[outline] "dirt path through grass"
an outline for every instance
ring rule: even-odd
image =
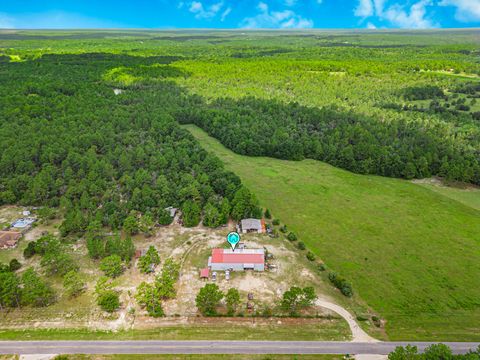
[[[344,308],[338,305],[321,299],[317,299],[316,305],[326,308],[333,311],[339,315],[344,319],[345,319],[349,326],[352,333],[352,342],[375,342],[379,341],[366,333],[359,325],[356,321],[353,315],[352,315]]]

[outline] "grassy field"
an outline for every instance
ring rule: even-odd
[[[450,198],[462,203],[477,210],[480,210],[480,188],[472,187],[465,189],[460,188],[443,186],[438,184],[433,184],[425,183],[420,185],[422,186]]]
[[[252,340],[330,340],[349,339],[350,331],[345,321],[337,319],[327,320],[318,319],[307,323],[300,321],[296,323],[287,322],[266,324],[258,324],[252,329],[255,323],[255,318],[246,324],[229,324],[226,319],[214,319],[210,323],[167,326],[145,330],[101,331],[93,331],[85,329],[46,329],[22,330],[0,329],[0,340],[131,340]]]
[[[195,126],[186,126],[205,148],[213,152],[255,192],[263,206],[267,207],[293,230],[327,265],[351,281],[356,292],[386,320],[386,328],[390,339],[469,340],[480,340],[480,211],[424,187],[401,180],[353,174],[314,160],[295,162],[264,158],[252,158],[236,155]]]

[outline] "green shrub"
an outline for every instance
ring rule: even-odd
[[[288,240],[292,242],[297,240],[297,237],[295,233],[291,232],[290,232],[287,237]]]
[[[316,258],[315,254],[310,251],[308,251],[308,254],[307,252],[306,256],[309,261],[314,261]]]
[[[24,248],[23,255],[25,259],[28,259],[34,256],[36,252],[35,247],[36,249],[36,243],[35,241],[31,241],[31,243],[30,241],[25,249]]]
[[[55,360],[69,360],[69,356],[67,355],[58,355],[53,358]]]
[[[351,285],[343,278],[339,276],[334,272],[330,272],[328,276],[329,280],[331,281],[333,285],[339,289],[343,295],[349,297],[353,296],[353,290]]]
[[[272,224],[276,226],[280,225],[280,220],[278,219],[273,219]]]
[[[284,226],[280,227],[280,231],[283,233],[286,233],[288,231],[287,226],[288,225],[282,225]]]
[[[310,286],[311,287],[299,288],[301,287],[292,286],[289,290],[285,291],[282,298],[281,305],[282,310],[288,312],[290,316],[294,316],[298,315],[298,310],[300,310],[307,307],[312,306],[317,298],[314,288]]]
[[[140,257],[139,261],[138,262],[138,266],[141,272],[144,273],[149,273],[153,272],[155,267],[160,263],[160,258],[158,253],[156,249],[153,245],[151,245],[144,256]]]
[[[269,209],[266,209],[264,213],[264,217],[267,219],[271,219],[271,214]]]
[[[224,297],[224,294],[217,285],[213,283],[209,283],[204,286],[198,293],[196,299],[196,304],[198,309],[203,315],[208,316],[213,316],[217,315],[217,308]]]
[[[122,261],[119,255],[112,255],[103,259],[100,264],[100,269],[108,276],[114,278],[122,274],[123,270],[124,270]]]
[[[374,315],[374,316],[371,317],[371,319],[374,325],[378,327],[381,327],[381,322],[380,318]]]
[[[306,245],[302,242],[298,242],[297,244],[297,248],[300,250],[304,250],[306,249]]]
[[[135,296],[137,301],[141,307],[146,309],[149,315],[153,317],[160,317],[164,316],[164,313],[159,292],[155,284],[149,284],[143,281],[137,288],[137,292]]]
[[[55,294],[53,290],[50,285],[45,282],[32,267],[31,267],[22,274],[21,278],[21,282],[23,286],[21,295],[21,301],[23,305],[31,305],[36,307],[40,307],[47,306],[51,304],[55,301]]]
[[[160,209],[162,210],[159,210],[157,219],[159,224],[164,226],[169,225],[172,223],[174,218],[170,216],[170,212],[164,209]]]
[[[230,288],[226,294],[225,295],[225,300],[227,307],[227,315],[229,316],[233,316],[237,310],[238,307],[240,303],[240,295],[237,289],[235,288]]]
[[[267,318],[271,317],[273,316],[273,312],[272,308],[267,305],[265,305],[262,310],[261,316]]]
[[[119,294],[116,291],[112,290],[106,290],[105,292],[101,293],[98,297],[97,302],[100,307],[105,311],[109,312],[113,312],[117,310],[120,306]]]
[[[318,271],[322,272],[326,270],[326,268],[325,264],[321,263],[320,265],[319,263],[317,267]]]
[[[359,321],[363,321],[361,322],[366,321],[369,319],[367,316],[362,315],[359,315],[355,318]]]
[[[11,260],[9,264],[9,270],[13,272],[14,272],[19,269],[20,269],[22,265],[21,264],[18,260],[14,258],[14,259]]]

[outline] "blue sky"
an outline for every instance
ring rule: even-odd
[[[443,28],[480,27],[480,0],[138,0],[134,1],[120,0],[0,0],[0,28],[198,28],[383,28]]]

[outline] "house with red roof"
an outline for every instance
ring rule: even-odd
[[[238,249],[234,251],[230,249],[221,249],[217,248],[212,250],[212,254],[208,260],[208,267],[213,271],[223,271],[227,270],[236,271],[252,270],[257,271],[265,271],[265,254],[263,249]]]

